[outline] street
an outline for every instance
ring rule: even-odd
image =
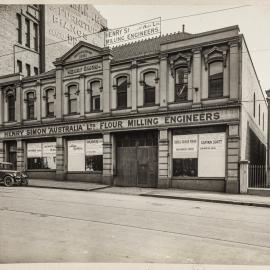
[[[100,191],[93,192],[17,187],[7,188],[0,186],[0,263],[73,262],[92,262],[163,263],[200,264],[270,264],[270,208],[265,208],[225,204],[144,197],[128,195],[104,193]]]

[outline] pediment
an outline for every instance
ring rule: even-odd
[[[96,46],[85,42],[80,42],[71,49],[63,56],[59,59],[56,59],[64,63],[74,62],[89,59],[94,58],[102,55],[102,48]]]

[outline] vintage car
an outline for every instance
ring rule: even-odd
[[[15,170],[13,164],[8,162],[0,162],[0,183],[3,183],[6,187],[10,187],[14,185],[14,184],[19,185],[24,185],[24,186],[28,185],[28,176],[23,172],[22,172]]]

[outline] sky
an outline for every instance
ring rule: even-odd
[[[199,15],[165,21],[161,21],[161,28],[162,34],[177,32],[182,30],[182,25],[185,24],[185,31],[193,34],[230,26],[234,25],[238,25],[240,29],[240,33],[244,35],[246,41],[259,79],[262,87],[263,91],[270,89],[270,68],[269,70],[270,59],[270,2],[251,1],[249,2],[234,1],[230,4],[227,0],[226,5],[216,4],[217,2],[226,3],[219,1],[212,3],[198,2],[192,5],[172,4],[152,5],[133,5],[129,2],[118,4],[112,4],[108,3],[101,5],[94,4],[95,8],[100,11],[101,15],[106,17],[109,29],[116,28],[133,24],[161,16],[161,20],[178,17],[224,9],[235,8],[218,12]],[[193,0],[185,2],[190,4]],[[142,4],[142,1],[137,2]]]

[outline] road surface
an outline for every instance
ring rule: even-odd
[[[270,264],[270,209],[257,207],[200,202],[145,197],[97,192],[91,192],[17,187],[7,188],[0,186],[0,263],[90,262],[164,263],[199,264]]]

